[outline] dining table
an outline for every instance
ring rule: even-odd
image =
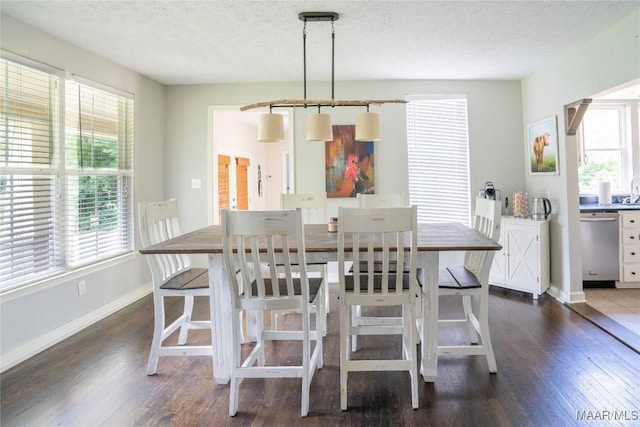
[[[422,283],[420,299],[421,305],[418,315],[418,331],[421,344],[420,372],[425,382],[433,382],[437,376],[438,281],[438,273],[441,253],[453,251],[496,251],[502,248],[500,244],[468,226],[458,223],[419,223],[417,244],[418,254],[417,264]],[[210,312],[212,324],[213,374],[215,381],[221,385],[229,382],[232,362],[231,349],[232,337],[233,295],[223,257],[221,225],[211,225],[142,249],[138,252],[146,255],[174,253],[183,254],[208,254],[208,262],[210,293]],[[337,232],[329,231],[327,224],[305,224],[304,229],[306,264],[321,264],[337,260],[338,250]],[[349,255],[351,249],[346,241],[345,255]]]

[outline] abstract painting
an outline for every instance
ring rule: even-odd
[[[333,141],[326,141],[325,150],[326,190],[328,198],[355,197],[357,193],[374,194],[375,187],[374,162],[374,142],[355,142],[355,125],[333,125]]]

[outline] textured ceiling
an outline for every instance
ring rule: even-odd
[[[588,40],[640,7],[638,1],[294,1],[244,0],[222,1],[2,1],[0,5],[1,12],[40,30],[118,63],[167,85],[229,82],[302,81],[302,22],[296,17],[301,11],[336,11],[341,16],[335,23],[336,43],[335,80],[406,79],[520,79]],[[331,80],[331,23],[307,23],[307,64],[309,80]]]

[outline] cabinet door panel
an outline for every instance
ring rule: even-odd
[[[532,284],[537,284],[539,280],[538,269],[539,271],[539,253],[537,233],[529,227],[514,227],[506,234],[509,261],[508,261],[507,282],[511,282],[525,288],[532,288]]]

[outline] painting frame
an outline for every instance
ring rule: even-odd
[[[556,114],[527,125],[527,167],[531,175],[559,175],[558,152],[559,151],[557,119]]]
[[[327,198],[354,198],[358,194],[375,194],[375,172],[374,167],[375,161],[373,141],[355,141],[355,125],[332,125],[333,139],[325,142],[325,185]]]

